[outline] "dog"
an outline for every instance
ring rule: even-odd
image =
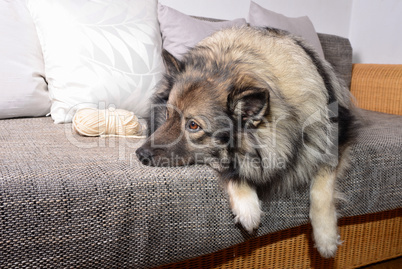
[[[157,87],[152,99],[152,106],[148,123],[149,136],[145,142],[136,152],[138,158],[144,165],[159,166],[170,166],[198,164],[207,164],[216,170],[226,189],[230,200],[230,206],[236,221],[250,233],[259,227],[262,213],[258,191],[273,194],[291,194],[292,190],[304,184],[310,184],[310,215],[316,247],[323,257],[333,257],[341,241],[338,233],[336,204],[339,194],[336,190],[336,180],[343,176],[348,164],[348,148],[356,134],[357,122],[350,93],[336,75],[330,64],[323,59],[303,40],[284,31],[270,28],[241,27],[221,30],[203,40],[178,60],[165,50],[163,54],[167,72]]]

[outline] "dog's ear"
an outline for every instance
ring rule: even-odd
[[[170,53],[167,50],[163,49],[162,53],[162,57],[165,65],[167,74],[172,75],[176,74],[182,71],[182,63],[177,59]]]
[[[268,114],[269,106],[269,93],[268,89],[264,88],[252,87],[246,87],[248,88],[233,91],[228,97],[228,108],[233,114],[236,118],[240,118],[243,125],[250,123],[256,126],[260,123],[264,116]]]

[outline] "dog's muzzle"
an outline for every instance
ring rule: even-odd
[[[153,162],[152,162],[154,154],[153,154],[152,150],[146,147],[141,147],[137,149],[135,153],[136,153],[137,158],[141,161],[141,163],[145,165],[152,166],[153,164]]]

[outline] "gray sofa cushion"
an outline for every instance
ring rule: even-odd
[[[91,268],[144,268],[177,261],[213,252],[244,241],[248,237],[234,223],[225,194],[221,187],[215,174],[209,167],[199,165],[186,167],[160,168],[142,166],[133,154],[142,141],[122,138],[85,138],[71,133],[71,125],[54,125],[50,118],[0,120],[0,249],[1,268],[19,268],[24,266],[44,268],[84,267]],[[401,196],[402,188],[400,172],[402,168],[402,117],[365,111],[363,115],[367,120],[366,127],[361,130],[358,141],[353,147],[351,169],[338,185],[349,201],[339,204],[341,216],[351,216],[393,209],[402,206]],[[289,197],[273,197],[272,201],[263,203],[264,216],[257,236],[308,223],[308,189],[306,185]]]

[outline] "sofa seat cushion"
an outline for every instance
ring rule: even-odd
[[[33,267],[79,267],[120,268],[127,267],[144,268],[174,262],[209,253],[240,243],[249,238],[234,222],[226,196],[213,170],[206,166],[199,165],[184,167],[163,168],[143,166],[138,162],[134,152],[144,141],[127,138],[94,138],[82,137],[72,133],[70,124],[55,126],[50,118],[0,120],[0,204],[1,208],[0,243],[2,247],[2,265],[6,268],[23,267],[26,263]],[[366,123],[352,149],[351,168],[344,179],[339,182],[339,189],[343,191],[348,201],[339,204],[340,216],[352,216],[394,209],[402,206],[402,187],[400,171],[402,171],[402,117],[366,111],[362,111]],[[263,203],[264,214],[258,236],[308,223],[309,194],[307,185],[288,197],[272,197],[272,201]]]

